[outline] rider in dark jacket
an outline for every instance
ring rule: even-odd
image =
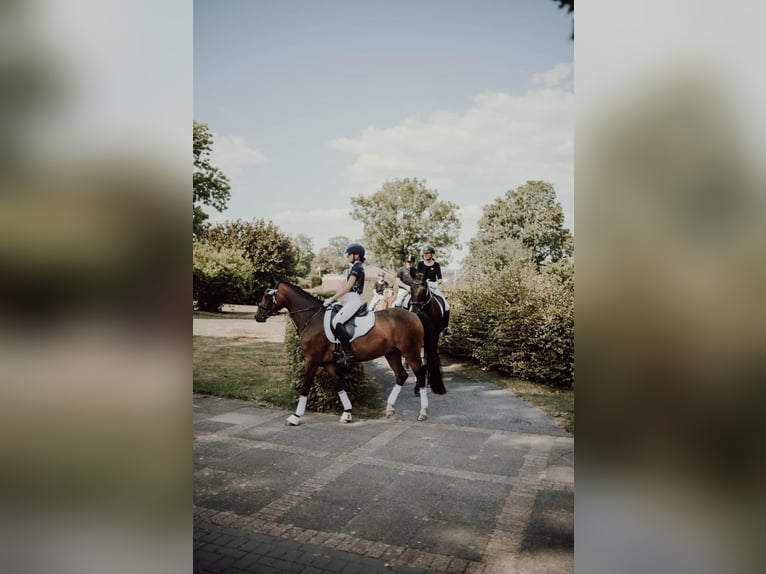
[[[440,266],[438,262],[434,260],[435,249],[427,243],[422,249],[423,260],[418,263],[416,274],[423,273],[431,291],[443,299],[445,306],[445,312],[443,320],[444,324],[443,334],[447,336],[453,335],[448,326],[449,322],[450,308],[448,301],[439,290],[439,286],[442,281],[442,275]]]
[[[343,348],[344,353],[337,363],[344,366],[354,360],[348,335],[342,325],[347,320],[351,318],[359,309],[363,303],[361,296],[364,288],[365,274],[363,263],[365,259],[365,249],[360,243],[350,243],[347,247],[344,254],[349,264],[346,283],[332,296],[324,301],[324,306],[329,306],[336,300],[342,299],[342,308],[333,319],[332,324],[333,331],[338,338]]]

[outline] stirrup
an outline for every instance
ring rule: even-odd
[[[355,361],[355,358],[353,354],[348,352],[344,352],[342,356],[337,361],[338,365],[343,366],[349,365],[351,363]]]
[[[445,336],[452,336],[453,334],[448,327],[444,329],[443,334]]]

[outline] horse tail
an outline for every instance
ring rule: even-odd
[[[428,315],[421,311],[416,312],[424,328],[424,346],[427,365],[428,381],[432,391],[435,394],[445,394],[447,391],[443,379],[440,358],[438,352],[438,340],[439,334],[434,326],[432,321]]]

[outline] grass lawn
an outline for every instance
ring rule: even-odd
[[[253,401],[261,405],[270,406],[292,410],[297,404],[298,394],[288,381],[289,363],[284,343],[256,341],[243,343],[231,338],[193,336],[193,391],[202,394]],[[355,403],[353,411],[355,418],[376,418],[384,415],[384,401],[380,399],[369,405]],[[338,400],[338,414],[342,413],[342,406]],[[378,384],[371,382],[375,387],[379,389]]]
[[[257,403],[288,409],[294,408],[297,399],[294,391],[287,382],[288,363],[284,343],[254,341],[242,343],[235,340],[221,337],[209,337],[193,336],[193,388],[195,392],[223,397],[251,400]]]

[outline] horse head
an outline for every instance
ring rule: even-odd
[[[411,287],[411,306],[414,311],[418,311],[428,302],[430,295],[430,291],[423,273],[418,273],[413,280]]]
[[[274,315],[284,306],[278,302],[277,298],[278,290],[278,286],[275,287],[266,289],[261,300],[257,305],[258,309],[256,312],[254,317],[257,322],[265,322],[269,317]]]

